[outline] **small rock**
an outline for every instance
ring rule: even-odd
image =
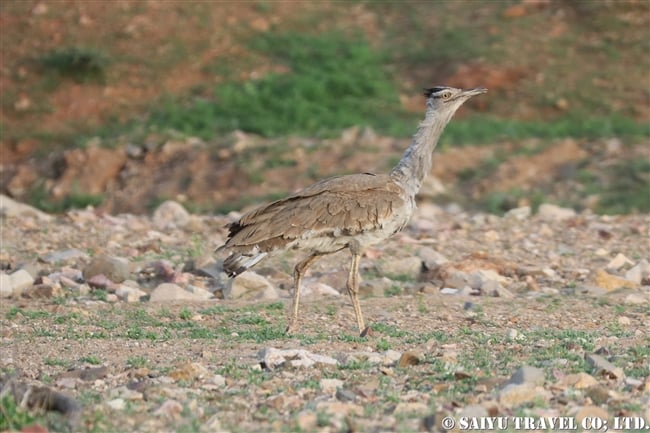
[[[15,218],[32,217],[44,221],[51,221],[53,217],[31,206],[16,201],[3,194],[0,194],[0,216],[3,216],[7,218]]]
[[[486,408],[481,405],[477,404],[472,404],[474,405],[469,405],[463,408],[460,413],[459,417],[474,418],[482,418],[488,416],[488,412]]]
[[[381,262],[378,266],[380,273],[392,279],[398,278],[400,279],[417,280],[422,270],[422,260],[418,257],[412,257],[414,256],[405,258],[389,260]]]
[[[585,393],[591,399],[594,404],[599,405],[605,404],[609,398],[609,390],[605,387],[599,384],[593,386],[588,388]]]
[[[401,402],[396,405],[392,415],[422,414],[426,413],[429,409],[427,404],[420,402]]]
[[[152,218],[153,223],[157,228],[161,229],[179,227],[179,228],[187,225],[190,219],[190,215],[184,207],[180,203],[170,200],[168,200],[159,205],[154,212]]]
[[[344,383],[342,380],[338,379],[323,378],[320,382],[320,386],[323,392],[327,394],[334,394],[338,388],[342,387]]]
[[[644,280],[647,280],[650,276],[650,264],[647,260],[643,259],[635,266],[628,270],[625,274],[625,279],[630,281],[638,285],[644,284]]]
[[[272,347],[261,349],[258,355],[260,359],[260,363],[263,368],[273,369],[288,364],[293,367],[311,367],[315,365],[338,365],[338,360],[327,356],[315,354],[302,349],[295,349],[281,350]]]
[[[606,290],[611,291],[626,287],[629,288],[634,288],[638,287],[638,285],[626,279],[614,276],[599,268],[595,273],[593,281],[596,286]]]
[[[585,359],[592,369],[596,375],[604,375],[610,378],[619,380],[624,378],[624,374],[623,369],[615,366],[611,363],[601,356],[596,354],[585,354]]]
[[[635,305],[641,305],[648,304],[649,300],[645,297],[640,294],[635,293],[631,293],[626,296],[624,300],[625,305],[626,304]]]
[[[524,207],[515,208],[511,209],[505,213],[504,218],[510,218],[518,220],[524,220],[530,217],[531,213],[531,206],[522,206]]]
[[[524,365],[517,370],[510,378],[506,383],[506,385],[513,384],[524,384],[539,385],[543,385],[545,380],[545,375],[542,369],[530,366]]]
[[[104,255],[100,255],[92,260],[83,270],[83,275],[84,279],[89,280],[93,277],[99,275],[103,275],[114,283],[120,283],[129,278],[130,273],[128,260],[122,258],[112,257]]]
[[[188,362],[180,365],[167,375],[176,381],[184,381],[189,382],[209,376],[209,371],[206,367],[199,363],[195,362]]]
[[[40,256],[38,259],[45,263],[55,264],[61,262],[65,262],[70,261],[76,259],[82,259],[84,260],[88,258],[88,254],[80,250],[75,248],[64,250],[51,252]]]
[[[107,402],[106,403],[107,406],[114,410],[124,410],[126,406],[126,403],[124,399],[120,398],[116,398]]]
[[[506,334],[506,338],[509,340],[514,341],[517,339],[518,335],[518,331],[514,329],[511,328],[507,330]]]
[[[416,254],[421,260],[423,265],[428,269],[436,269],[441,265],[448,262],[448,259],[443,255],[437,251],[430,247],[425,246],[418,249]]]
[[[624,326],[628,326],[631,324],[631,320],[629,317],[625,316],[619,316],[617,320],[620,325]]]
[[[538,209],[538,216],[542,219],[548,221],[560,221],[572,218],[576,216],[576,213],[574,209],[567,208],[563,208],[552,204],[541,204]]]
[[[384,365],[389,366],[387,365],[392,365],[396,363],[402,358],[402,354],[399,352],[394,350],[388,349],[390,350],[385,351],[382,356],[380,362]],[[374,363],[370,360],[369,358],[369,362]]]
[[[418,365],[420,363],[420,359],[418,355],[413,352],[407,351],[402,354],[398,362],[398,367],[403,368],[414,365]]]
[[[356,395],[353,391],[347,390],[341,387],[339,387],[336,391],[335,396],[337,400],[344,402],[348,402],[348,401],[352,402],[356,400]]]
[[[269,281],[264,277],[252,271],[246,271],[236,277],[229,280],[223,291],[224,299],[244,299],[267,300],[278,299],[279,295]]]
[[[190,292],[173,283],[162,283],[155,288],[151,293],[150,298],[150,302],[164,302],[180,300],[193,301],[201,301],[205,299],[201,296]]]
[[[606,410],[597,406],[583,406],[578,409],[574,416],[578,425],[582,425],[583,421],[588,418],[595,419],[593,418],[598,418],[602,420],[606,420],[609,419],[609,415]]]
[[[549,394],[543,387],[536,387],[529,383],[518,384],[510,383],[499,391],[498,396],[499,403],[506,408],[514,408],[526,403],[533,401],[539,398],[548,398]]]
[[[124,284],[120,284],[115,290],[115,294],[120,300],[131,303],[135,302],[139,302],[143,297],[147,296],[147,293],[143,291],[138,288],[131,287]]]
[[[560,389],[570,388],[581,389],[585,389],[598,384],[598,381],[592,376],[584,372],[581,372],[576,374],[570,374],[560,379],[559,381],[554,385]]]
[[[310,280],[306,280],[303,285],[301,289],[301,295],[304,297],[317,297],[319,298],[327,296],[334,296],[336,297],[341,296],[341,293],[337,290],[330,286],[321,282]]]
[[[364,412],[363,407],[357,404],[353,403],[335,401],[333,402],[319,402],[316,407],[317,411],[321,411],[326,413],[334,417],[341,417],[341,418],[352,415],[358,416],[362,416]]]
[[[359,292],[360,296],[365,297],[384,297],[385,293],[391,289],[395,284],[395,282],[386,277],[382,277],[382,278],[363,281],[360,283]]]
[[[183,405],[179,402],[175,400],[171,399],[165,401],[153,414],[157,416],[162,416],[169,419],[174,419],[179,417],[183,409]]]
[[[514,294],[508,290],[503,287],[499,282],[495,281],[488,281],[481,287],[481,291],[490,296],[497,297],[505,298],[507,299],[514,298]]]
[[[30,274],[30,273],[23,269],[20,269],[15,272],[9,275],[10,278],[12,294],[16,296],[20,295],[34,284],[34,278]]]
[[[188,285],[186,289],[186,290],[200,298],[206,300],[214,298],[214,295],[209,291],[203,288],[196,286],[192,285]]]
[[[12,287],[11,279],[9,275],[3,272],[0,272],[0,298],[6,298],[11,297],[13,292]]]
[[[300,430],[306,432],[311,431],[315,431],[318,424],[317,413],[304,411],[298,414],[296,418],[296,422]]]
[[[606,269],[611,270],[618,270],[624,266],[627,265],[633,265],[634,263],[624,255],[620,252],[618,255],[607,264]]]
[[[440,290],[440,293],[444,294],[453,295],[458,294],[459,290],[460,289],[445,287]]]

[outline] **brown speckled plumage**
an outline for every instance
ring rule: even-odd
[[[294,294],[293,311],[287,331],[294,330],[297,324],[300,284],[305,271],[318,257],[348,248],[353,255],[346,287],[353,305],[359,329],[363,335],[365,327],[358,300],[358,266],[361,255],[366,248],[383,240],[403,228],[408,222],[415,208],[415,196],[431,167],[431,156],[440,135],[456,110],[470,97],[485,92],[485,89],[464,90],[447,87],[433,87],[424,90],[427,97],[427,113],[403,158],[391,173],[378,175],[368,173],[333,177],[319,182],[286,198],[264,205],[245,214],[238,220],[228,225],[229,233],[226,243],[216,251],[226,250],[231,253],[223,262],[223,270],[231,276],[235,276],[255,265],[269,254],[288,249],[308,250],[309,256],[297,264],[294,271]]]

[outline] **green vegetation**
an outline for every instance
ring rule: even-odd
[[[370,125],[383,132],[401,135],[408,134],[412,128],[403,122],[405,114],[400,112],[397,88],[384,66],[385,59],[360,36],[348,37],[340,33],[329,32],[318,35],[299,33],[271,33],[259,35],[251,39],[249,47],[289,69],[286,73],[270,73],[257,80],[243,82],[231,81],[217,86],[213,100],[197,99],[189,105],[173,98],[163,101],[162,106],[153,112],[149,121],[153,128],[171,128],[189,135],[210,138],[216,134],[238,129],[267,136],[294,134],[328,136],[353,125]]]
[[[105,78],[110,59],[108,55],[99,49],[74,46],[69,47],[57,48],[42,55],[37,62],[46,73],[52,73],[64,78],[68,78],[80,82],[96,81],[103,82]]]

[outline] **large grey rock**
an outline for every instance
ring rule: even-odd
[[[20,269],[10,275],[11,285],[12,289],[12,293],[14,296],[18,296],[31,287],[34,283],[34,279],[31,274],[27,271],[23,269]]]
[[[588,364],[592,367],[592,370],[595,375],[604,375],[612,379],[622,380],[625,377],[623,369],[615,366],[610,362],[601,356],[597,354],[585,354],[585,359]]]
[[[545,378],[544,370],[535,367],[524,365],[514,372],[510,378],[506,383],[506,385],[513,384],[521,384],[542,385],[544,384]]]
[[[187,301],[201,301],[205,300],[204,296],[190,292],[175,284],[171,283],[162,283],[153,290],[150,296],[150,302],[165,302],[182,300]]]
[[[33,207],[23,203],[18,202],[0,193],[0,216],[4,216],[8,218],[33,217],[43,221],[49,221],[53,219],[53,217]]]
[[[421,260],[424,266],[428,269],[435,269],[443,264],[448,262],[448,259],[443,255],[437,251],[430,247],[425,246],[418,249],[416,253]]]
[[[247,271],[230,280],[229,280],[223,291],[224,299],[238,299],[242,298],[246,299],[267,300],[277,299],[279,295],[269,281],[264,277],[251,271]]]
[[[103,275],[114,283],[120,283],[129,278],[130,273],[129,268],[129,261],[126,259],[102,255],[93,259],[83,270],[83,276],[86,281],[98,275]]]
[[[11,297],[13,291],[12,290],[12,286],[11,279],[9,275],[4,273],[5,272],[0,272],[0,298],[6,298]]]

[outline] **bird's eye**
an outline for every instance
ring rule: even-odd
[[[441,94],[441,98],[444,99],[449,99],[451,97],[451,93],[449,92],[445,92]]]

